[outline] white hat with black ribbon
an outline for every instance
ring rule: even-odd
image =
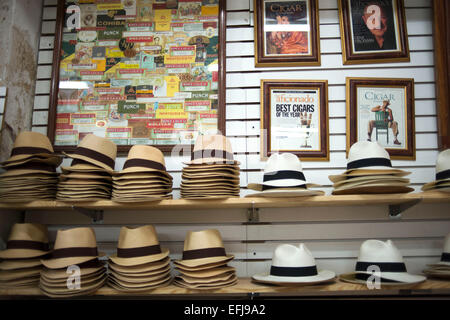
[[[437,158],[436,165],[436,172],[435,181],[426,184],[422,187],[422,191],[435,190],[450,192],[450,149],[440,152]]]
[[[295,155],[291,153],[287,153],[279,154],[277,153],[270,156],[264,169],[263,182],[261,183],[251,183],[246,187],[259,192],[247,195],[246,197],[260,196],[261,197],[285,197],[304,196],[323,195],[324,191],[312,190],[308,190],[308,187],[318,187],[318,185],[308,183],[302,169],[302,165],[300,159]]]
[[[301,243],[298,247],[290,244],[282,244],[277,247],[274,252],[271,268],[269,273],[263,273],[254,275],[252,279],[258,282],[287,285],[285,284],[310,284],[324,282],[333,280],[336,276],[333,271],[323,270],[318,270],[316,264],[314,257],[305,244]]]

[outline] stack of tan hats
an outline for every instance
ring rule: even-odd
[[[169,249],[161,249],[155,228],[151,225],[147,225],[139,228],[133,228],[125,227],[121,228],[118,244],[117,253],[109,258],[109,276],[108,285],[117,290],[123,292],[142,292],[169,285],[172,281],[170,264]]]
[[[65,155],[73,159],[70,167],[62,167],[62,172],[58,185],[57,200],[66,201],[91,201],[105,199],[110,199],[112,187],[112,175],[114,171],[117,151],[117,146],[111,141],[105,138],[95,136],[94,134],[86,135],[74,151]]]
[[[0,173],[0,202],[25,202],[36,200],[55,200],[56,188],[58,180],[57,176],[56,169],[62,162],[62,158],[54,153],[52,146],[47,136],[36,132],[22,132],[16,137],[10,158],[1,163],[1,167],[7,171]]]
[[[450,192],[450,149],[441,152],[438,156],[436,163],[436,173],[435,180],[429,183],[425,184],[422,188],[423,191],[430,191],[434,190],[444,192]]]
[[[107,279],[106,268],[104,263],[97,259],[103,255],[98,252],[95,233],[93,229],[84,227],[65,230],[58,230],[53,251],[49,259],[42,260],[42,263],[45,267],[41,274],[40,283],[39,287],[44,294],[50,297],[61,298],[67,298],[92,294],[105,284]]]
[[[6,250],[0,251],[0,289],[7,289],[27,287],[34,287],[38,286],[42,265],[40,259],[50,253],[48,239],[48,233],[45,226],[38,224],[31,224],[25,223],[23,224],[17,224],[13,225],[8,238]]]
[[[122,171],[114,174],[113,179],[113,183],[112,200],[119,202],[131,202],[154,201],[165,199],[171,199],[172,185],[172,176],[167,173],[165,165],[164,154],[158,149],[150,146],[138,145],[134,145],[130,150]]]
[[[328,177],[333,183],[334,189],[332,195],[359,194],[376,194],[399,193],[407,193],[415,190],[410,187],[410,180],[403,177],[411,173],[402,170],[393,168],[388,152],[377,142],[359,141],[352,145],[349,151],[347,169],[342,175],[332,175]]]
[[[219,231],[215,229],[210,229],[196,232],[188,232],[184,243],[184,247],[182,259],[174,262],[177,270],[181,273],[175,279],[174,283],[178,286],[190,289],[206,290],[216,289],[235,285],[237,282],[235,268],[226,265],[235,257],[232,255],[227,255]]]
[[[188,199],[208,199],[234,197],[239,197],[240,193],[240,183],[239,162],[234,159],[231,144],[225,136],[219,135],[206,135],[204,136],[199,136],[196,141],[190,162],[186,163],[188,166],[182,169],[181,197]]]
[[[427,269],[423,270],[423,273],[428,276],[438,278],[450,280],[450,233],[445,237],[444,246],[443,253],[442,253],[440,261],[434,264],[429,265]]]

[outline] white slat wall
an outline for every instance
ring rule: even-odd
[[[260,117],[260,79],[327,79],[329,83],[330,162],[302,162],[307,180],[324,185],[324,190],[329,194],[332,187],[327,175],[341,173],[346,166],[345,111],[345,77],[391,77],[415,79],[416,137],[417,161],[393,161],[394,166],[412,172],[410,178],[417,192],[423,184],[431,180],[435,173],[434,167],[437,154],[437,137],[431,0],[405,0],[407,24],[411,59],[409,63],[343,66],[342,61],[337,0],[319,0],[319,9],[322,65],[317,67],[254,68],[253,0],[227,0],[227,35],[226,124],[227,136],[231,139],[235,156],[241,163],[241,196],[247,194],[246,186],[248,182],[259,181],[264,164],[260,159],[259,151]],[[244,224],[242,219],[233,217],[246,215],[237,209],[215,211],[213,215],[206,211],[203,219],[196,215],[190,222],[190,212],[170,212],[170,223],[164,223],[150,214],[144,219],[139,219],[140,223],[155,223],[162,245],[170,247],[172,259],[179,259],[182,249],[186,231],[216,228],[221,231],[227,251],[235,255],[236,259],[230,264],[237,267],[239,277],[250,276],[257,272],[267,271],[273,251],[277,244],[306,242],[316,257],[319,267],[332,269],[338,273],[352,272],[361,242],[368,238],[393,239],[405,257],[408,270],[419,273],[426,265],[439,259],[443,243],[443,238],[450,230],[450,219],[407,220],[391,221],[387,219],[387,207],[344,207],[335,209],[338,217],[345,217],[347,211],[352,218],[324,220],[316,217],[329,212],[329,208],[261,209],[261,224]],[[46,133],[48,116],[50,85],[56,13],[56,0],[44,0],[42,31],[40,46],[38,74],[33,119],[33,130]],[[95,229],[101,248],[108,253],[114,252],[120,226],[113,223],[109,225],[96,225]],[[174,177],[174,196],[178,199],[182,165],[188,157],[168,156],[166,160],[167,168]],[[59,215],[50,226],[53,240],[57,229],[73,226],[73,219]],[[449,210],[448,205],[430,207],[420,205],[412,209],[423,217],[423,212]],[[27,215],[28,221],[38,221],[42,218],[41,213]],[[122,155],[116,162],[116,171],[121,169],[125,159]],[[133,212],[122,212],[130,217],[129,225],[135,224]]]

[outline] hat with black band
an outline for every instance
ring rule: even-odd
[[[193,151],[191,155],[191,161],[184,164],[194,165],[199,164],[205,165],[212,164],[220,164],[239,165],[240,163],[234,159],[231,144],[228,138],[219,134],[215,135],[199,135],[194,145]]]
[[[8,239],[6,250],[0,251],[0,259],[24,259],[41,257],[50,253],[47,228],[43,225],[39,224],[23,223],[17,223],[12,226]]]
[[[166,258],[169,254],[169,249],[161,249],[155,228],[151,224],[137,228],[125,227],[121,227],[118,244],[117,253],[108,258],[115,264],[121,266],[135,266],[158,261]]]
[[[256,274],[251,278],[257,282],[276,284],[308,284],[324,282],[333,280],[336,276],[334,272],[325,270],[318,270],[314,257],[305,244],[302,243],[297,246],[289,244],[282,244],[276,247],[273,255],[271,268],[269,273],[264,273]]]
[[[423,191],[426,191],[438,189],[440,191],[445,191],[450,192],[450,148],[439,153],[436,162],[436,171],[435,180],[424,185],[422,188]]]
[[[403,285],[419,283],[426,280],[426,277],[421,275],[415,275],[408,273],[401,253],[390,239],[385,242],[378,240],[366,240],[361,246],[355,267],[355,271],[352,273],[339,275],[339,278],[344,281],[353,283],[366,284],[367,276],[373,276],[380,281],[381,284],[389,285],[390,284]]]

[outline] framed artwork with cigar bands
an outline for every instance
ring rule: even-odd
[[[254,0],[254,6],[255,53],[255,67],[284,66],[316,66],[321,64],[320,53],[318,6],[318,0]]]
[[[402,0],[339,0],[339,11],[341,35],[341,39],[343,54],[343,64],[364,64],[398,62],[406,62],[410,61],[404,4]]]
[[[328,80],[261,80],[261,158],[265,161],[271,154],[287,152],[298,155],[302,161],[329,161],[329,135],[328,112]]]
[[[193,145],[198,135],[220,132],[225,135],[225,0],[188,0],[168,1],[146,0],[82,1],[74,0],[59,0],[51,84],[48,134],[57,151],[66,151],[75,147],[84,136],[91,133],[111,140],[119,146],[119,151],[126,151],[134,144],[152,145],[169,152],[176,145]]]

